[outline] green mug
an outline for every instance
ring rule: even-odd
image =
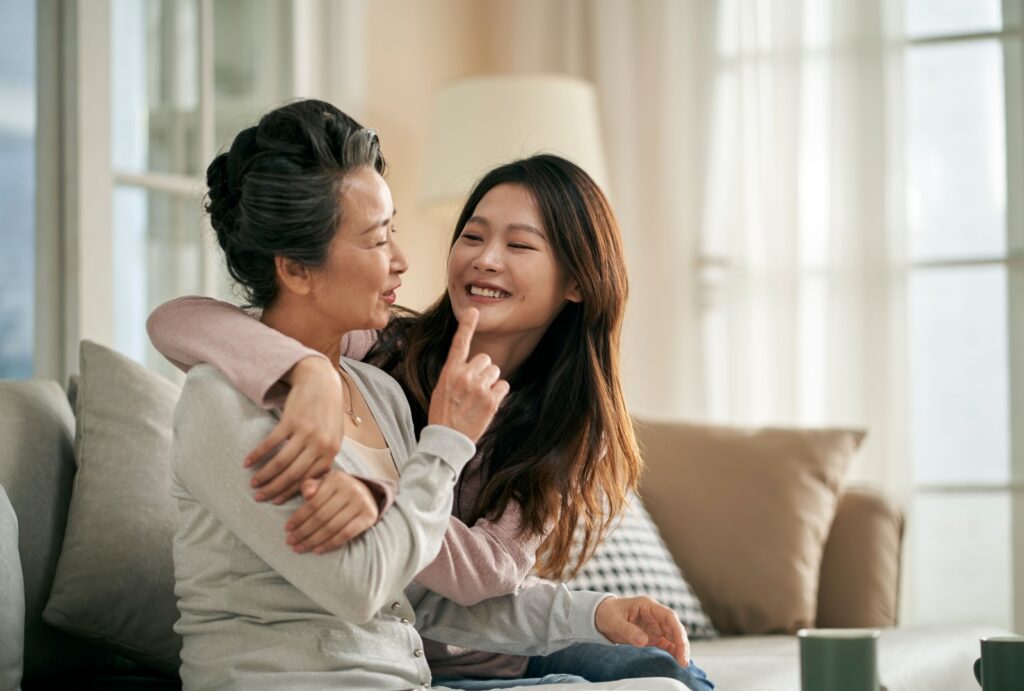
[[[802,691],[880,691],[877,663],[877,642],[880,632],[874,629],[803,629],[798,632],[800,650],[801,684]]]
[[[981,657],[974,663],[974,674],[984,691],[1019,691],[1024,688],[1024,637],[1013,636],[993,637],[981,639]]]

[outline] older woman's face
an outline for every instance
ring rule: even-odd
[[[405,257],[395,242],[393,220],[395,212],[390,191],[385,181],[373,168],[365,166],[349,174],[341,186],[341,222],[331,246],[327,262],[316,274],[313,298],[322,314],[344,330],[383,328],[388,322],[391,306],[396,300],[396,290],[401,284],[400,276],[408,267]]]

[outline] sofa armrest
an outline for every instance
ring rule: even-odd
[[[822,628],[875,627],[889,627],[897,624],[903,523],[903,514],[895,504],[877,492],[865,489],[851,488],[842,495],[824,551],[819,582],[817,626]]]

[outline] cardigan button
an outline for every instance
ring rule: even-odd
[[[399,602],[396,602],[392,603],[391,608],[393,610],[397,610],[401,608],[401,604]]]
[[[409,619],[403,617],[401,620],[400,620],[402,624],[408,624],[410,623]]]
[[[424,653],[422,649],[415,649],[413,652],[414,656],[418,658],[423,656]]]

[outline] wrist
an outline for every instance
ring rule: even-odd
[[[282,380],[293,386],[303,380],[311,378],[322,377],[328,374],[333,374],[336,378],[340,378],[336,369],[328,360],[325,356],[319,355],[311,355],[301,358],[282,378]]]

